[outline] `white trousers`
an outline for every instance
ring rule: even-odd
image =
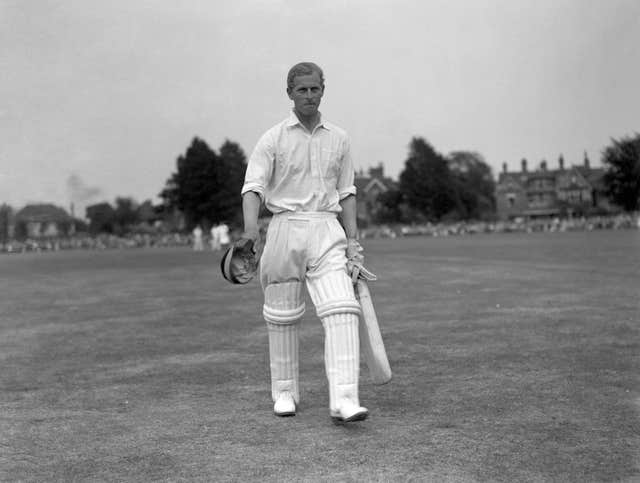
[[[276,399],[281,392],[288,391],[299,402],[299,344],[298,340],[299,322],[305,311],[304,298],[302,288],[304,282],[317,313],[322,321],[325,333],[325,366],[329,387],[330,410],[335,411],[340,400],[346,398],[358,404],[359,351],[358,320],[360,310],[351,281],[346,271],[346,236],[335,215],[330,213],[287,213],[274,216],[268,230],[264,250],[261,258],[260,277],[264,293],[263,314],[268,327],[269,339],[272,398]]]

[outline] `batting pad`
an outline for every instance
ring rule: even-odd
[[[305,304],[302,298],[301,292],[302,286],[301,282],[293,281],[273,284],[269,284],[264,291],[264,295],[263,316],[266,321],[275,324],[292,324],[297,322],[303,315],[305,311]]]
[[[343,399],[348,399],[359,406],[358,384],[359,374],[359,337],[358,326],[359,320],[357,315],[350,313],[342,313],[327,316],[322,319],[325,333],[325,368],[329,386],[330,410],[335,413],[338,409],[338,402]]]
[[[272,398],[274,402],[282,392],[289,392],[293,397],[296,402],[299,402],[299,391],[298,387],[299,371],[299,361],[298,357],[299,345],[299,324],[291,325],[275,324],[267,321],[269,340],[269,347],[271,380]]]
[[[336,270],[317,276],[307,278],[307,286],[309,294],[316,308],[317,315],[322,319],[330,315],[346,313],[359,315],[361,310],[360,306],[356,300],[352,283],[345,270]]]

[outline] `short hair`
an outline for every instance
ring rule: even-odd
[[[324,77],[322,69],[316,64],[311,62],[302,62],[295,65],[289,70],[287,78],[287,89],[293,89],[294,85],[294,80],[296,76],[305,75],[311,75],[316,71],[319,75],[322,87],[324,87]]]

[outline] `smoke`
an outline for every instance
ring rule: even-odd
[[[93,201],[98,196],[102,195],[102,190],[97,187],[89,187],[77,174],[73,173],[67,178],[67,189],[70,200],[75,203],[80,203]]]
[[[72,206],[72,211],[75,211],[75,215],[83,216],[85,208],[93,202],[99,201],[96,198],[103,196],[103,192],[101,188],[88,186],[78,174],[74,173],[67,178],[66,184],[68,196]]]

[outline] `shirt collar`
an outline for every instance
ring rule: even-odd
[[[293,127],[297,125],[303,126],[302,125],[299,119],[295,113],[293,109],[292,109],[286,122],[286,126],[289,127]],[[324,123],[322,116],[321,112],[319,122],[317,128],[321,127],[325,129],[330,130],[329,125]]]

